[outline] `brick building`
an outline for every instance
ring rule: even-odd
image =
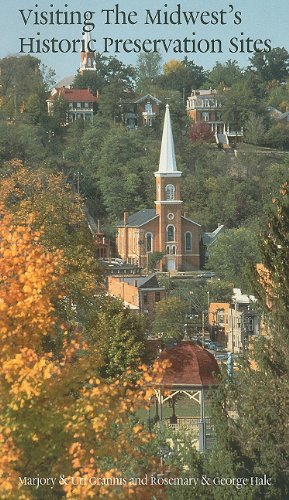
[[[230,142],[237,142],[242,140],[243,136],[243,129],[235,130],[230,127],[230,124],[223,121],[221,107],[221,100],[220,95],[217,90],[209,88],[211,89],[204,89],[192,90],[191,95],[188,97],[186,106],[187,114],[191,119],[193,124],[207,123],[215,135],[217,143],[221,143],[228,146]]]
[[[165,298],[166,293],[164,288],[160,287],[155,274],[144,277],[124,277],[108,276],[108,293],[113,296],[122,300],[122,301],[127,307],[140,313],[145,313],[148,317],[149,321],[152,321],[154,315],[156,303]]]
[[[211,334],[215,340],[223,344],[230,352],[238,353],[248,348],[251,339],[261,334],[264,334],[262,327],[260,315],[256,308],[256,300],[255,296],[242,294],[240,289],[234,287],[232,298],[230,303],[210,303],[209,308],[209,322],[211,329]]]
[[[149,255],[159,251],[162,255],[158,265],[161,271],[183,271],[200,269],[200,250],[201,228],[199,224],[188,218],[187,214],[182,213],[181,186],[181,172],[177,170],[173,138],[170,118],[169,107],[167,104],[166,109],[160,156],[159,169],[155,172],[156,186],[156,195],[155,208],[142,210],[129,216],[125,211],[123,222],[117,224],[117,252],[124,261],[136,264],[143,268],[148,268]]]

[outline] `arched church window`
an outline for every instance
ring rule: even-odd
[[[153,250],[153,234],[151,232],[147,232],[145,236],[146,236],[146,251],[148,252],[152,252]]]
[[[175,241],[175,227],[172,225],[168,225],[167,228],[167,240],[168,242]]]
[[[168,200],[174,200],[175,196],[175,186],[171,184],[169,184],[165,186],[166,198]]]
[[[192,251],[192,233],[188,231],[188,232],[185,233],[185,251]]]

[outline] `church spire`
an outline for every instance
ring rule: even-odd
[[[81,51],[81,53],[80,72],[83,73],[83,71],[91,70],[95,70],[94,53],[93,44],[91,39],[90,32],[85,32],[83,35],[83,41],[84,51]]]
[[[166,108],[162,139],[160,156],[159,167],[157,174],[161,175],[163,174],[172,176],[180,176],[181,172],[177,170],[175,154],[173,137],[170,117],[169,106],[167,103]]]

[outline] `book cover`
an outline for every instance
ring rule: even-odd
[[[155,499],[288,498],[288,400],[289,346],[288,327],[288,222],[289,80],[288,1],[208,1],[152,2],[84,0],[50,1],[15,0],[2,6],[0,57],[0,412],[0,497],[4,499],[119,498]]]

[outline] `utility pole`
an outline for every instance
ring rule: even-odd
[[[205,313],[206,312],[202,311],[202,345],[204,349],[205,343]]]

